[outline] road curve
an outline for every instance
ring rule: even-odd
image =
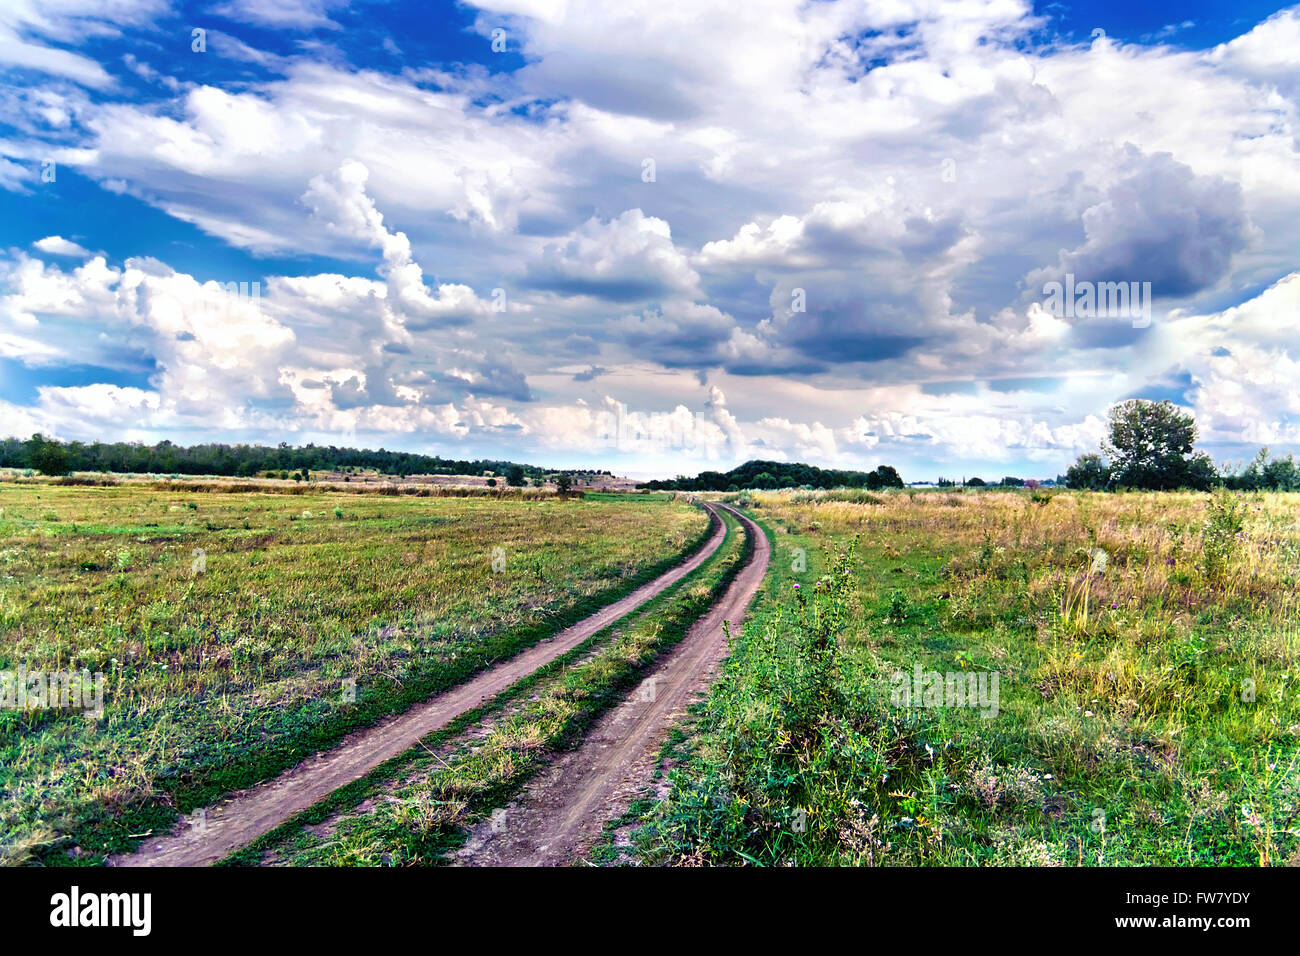
[[[149,838],[133,853],[110,857],[109,866],[203,866],[217,862],[390,759],[413,747],[419,740],[494,697],[528,675],[586,641],[695,570],[717,550],[726,536],[725,524],[708,502],[712,532],[707,542],[687,560],[596,613],[477,676],[398,715],[345,737],[336,747],[311,757],[272,779],[247,790],[238,791],[206,810],[199,824],[182,819],[171,833]]]
[[[753,521],[725,505],[741,522],[754,545],[749,561],[734,579],[721,599],[689,629],[686,636],[646,677],[646,682],[634,689],[621,704],[600,717],[578,748],[563,755],[542,772],[508,808],[476,826],[454,860],[462,866],[552,866],[572,863],[600,837],[605,822],[621,814],[651,777],[663,738],[701,692],[707,690],[728,650],[723,624],[738,628],[765,575],[771,549],[765,534]]]

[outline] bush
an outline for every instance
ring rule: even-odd
[[[1235,495],[1231,491],[1223,490],[1212,497],[1207,507],[1207,516],[1202,533],[1202,569],[1208,579],[1215,580],[1223,577],[1241,545],[1247,511],[1247,506],[1239,493]]]

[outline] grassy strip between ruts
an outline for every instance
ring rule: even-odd
[[[453,725],[329,798],[225,861],[231,864],[259,864],[270,852],[275,862],[291,865],[386,865],[437,864],[464,842],[467,828],[513,797],[555,754],[575,744],[593,720],[620,700],[620,692],[634,684],[649,664],[679,641],[729,584],[750,553],[753,543],[741,536],[737,521],[724,512],[728,539],[702,567],[623,622],[604,631],[473,714],[466,714]],[[491,714],[496,722],[481,737],[461,736],[468,727]],[[323,823],[329,833],[324,837],[315,828]]]
[[[223,760],[206,762],[197,772],[175,772],[157,778],[145,799],[99,804],[85,801],[45,820],[57,819],[57,831],[49,838],[9,831],[27,846],[14,858],[8,838],[0,852],[0,860],[61,865],[97,864],[109,853],[129,850],[143,833],[169,828],[179,814],[208,804],[225,793],[270,778],[314,752],[327,748],[349,733],[466,680],[484,668],[555,633],[658,576],[704,544],[710,532],[707,522],[700,532],[661,560],[643,567],[599,591],[533,615],[533,622],[486,633],[434,668],[421,668],[417,660],[401,680],[380,682],[358,693],[356,703],[302,720],[283,720],[263,727],[261,743],[240,754],[223,742]],[[97,787],[89,769],[77,775],[86,794]],[[570,503],[570,507],[599,508],[601,497],[595,496],[584,504]],[[68,725],[45,719],[42,733]],[[22,740],[12,737],[6,747],[17,748]],[[131,738],[122,736],[120,747],[131,747]],[[15,762],[7,769],[15,775],[22,772]],[[27,715],[8,715],[25,721]],[[5,785],[11,798],[17,792]],[[122,720],[109,710],[110,719]]]

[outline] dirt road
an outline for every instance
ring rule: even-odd
[[[650,778],[665,734],[712,682],[727,651],[723,621],[737,629],[763,578],[769,560],[769,542],[756,524],[730,508],[755,544],[750,560],[732,582],[721,600],[691,627],[682,642],[652,670],[639,688],[634,688],[625,701],[596,722],[579,748],[562,756],[536,778],[512,805],[476,827],[456,857],[457,864],[480,866],[549,866],[573,863],[597,840],[606,821],[622,814]]]
[[[173,832],[146,840],[134,853],[109,859],[112,866],[203,866],[218,861],[390,759],[413,747],[420,739],[444,727],[461,714],[478,707],[534,671],[583,643],[699,567],[723,542],[726,526],[708,504],[713,531],[705,545],[687,560],[600,611],[468,681],[377,725],[349,735],[337,747],[308,759],[271,780],[232,796],[205,810],[200,823],[184,818]]]

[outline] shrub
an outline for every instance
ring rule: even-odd
[[[1213,580],[1223,577],[1234,556],[1240,548],[1247,510],[1246,504],[1239,493],[1235,495],[1231,491],[1223,490],[1211,497],[1207,507],[1207,516],[1202,533],[1202,568],[1206,577]]]

